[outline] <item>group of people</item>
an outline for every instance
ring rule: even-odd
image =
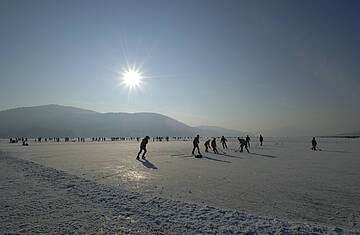
[[[209,149],[212,149],[215,154],[218,154],[219,152],[217,148],[216,139],[216,137],[215,137],[211,139],[207,139],[204,144],[205,148],[205,152],[209,152]],[[146,145],[148,144],[150,137],[146,136],[141,142],[139,151],[136,158],[138,160],[140,160],[140,156],[142,152],[142,159],[146,161],[145,155],[147,151],[146,149]],[[240,152],[244,152],[243,151],[244,146],[245,148],[249,154],[249,150],[248,147],[250,147],[250,137],[247,135],[245,139],[239,137],[237,138],[239,142],[240,146],[239,145]],[[198,154],[194,156],[202,156],[199,146],[200,140],[200,136],[198,135],[194,138],[193,142],[193,146],[192,155],[194,155],[196,150],[197,150]],[[224,150],[228,148],[226,144],[227,140],[223,135],[220,140],[220,141]],[[260,142],[261,147],[262,146],[263,138],[261,134],[259,138]]]
[[[207,139],[204,144],[205,148],[205,152],[209,152],[209,149],[212,149],[215,154],[218,154],[218,151],[216,143],[216,137],[215,137],[211,139]],[[250,137],[247,135],[245,139],[239,137],[237,138],[239,142],[240,146],[239,147],[239,152],[243,152],[243,148],[245,147],[245,148],[249,154],[250,142]],[[145,155],[147,151],[146,149],[146,145],[147,145],[150,138],[149,136],[146,136],[142,141],[140,145],[140,151],[139,151],[136,159],[138,160],[140,159],[140,155],[143,151],[142,157],[145,161]],[[198,154],[194,156],[202,156],[200,150],[199,146],[200,140],[200,136],[198,135],[194,138],[193,142],[193,146],[192,155],[194,155],[196,150],[197,150]],[[226,145],[227,140],[223,135],[220,140],[220,141],[222,145],[223,149],[227,149],[227,143]],[[316,143],[315,137],[313,137],[312,142],[312,150],[317,151],[316,147],[317,145],[317,141]],[[260,134],[259,138],[260,146],[264,145],[263,144],[264,137]]]
[[[205,152],[209,152],[209,148],[210,150],[211,148],[216,155],[218,152],[217,146],[216,143],[216,139],[215,137],[212,139],[208,139],[204,144],[205,148]],[[239,148],[241,153],[243,150],[244,146],[248,153],[249,152],[248,147],[249,146],[250,148],[250,137],[247,135],[245,139],[239,137],[237,138],[239,142],[240,146]],[[199,148],[199,135],[197,135],[194,140],[193,143],[193,149],[192,153],[194,156],[194,152],[197,148],[199,155],[201,155]],[[220,141],[224,150],[228,148],[226,142],[228,141],[227,140],[223,135],[220,140]],[[260,138],[261,146],[262,146],[263,137],[260,134]]]

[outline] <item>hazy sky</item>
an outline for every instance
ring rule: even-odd
[[[264,130],[286,126],[292,126],[322,134],[329,134],[360,130],[360,16],[360,1],[323,0],[271,1],[209,1],[170,1],[137,1],[94,1],[25,1],[1,0],[0,8],[0,110],[22,106],[29,106],[53,103],[90,109],[101,112],[155,112],[165,114],[190,125],[214,125],[258,133]],[[127,64],[140,66],[145,78],[141,88],[130,91],[125,86],[119,86],[119,73]]]

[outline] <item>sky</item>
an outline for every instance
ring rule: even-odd
[[[360,130],[360,65],[360,19],[359,15],[360,1],[323,0],[273,1],[246,0],[238,1],[223,0],[215,1],[169,0],[97,1],[93,0],[81,1],[36,1],[1,0],[0,5],[0,111],[16,107],[50,104],[68,105],[103,112],[155,112],[170,116],[191,126],[211,125],[257,133],[278,128],[293,128],[311,134],[334,134]],[[139,68],[143,77],[141,87],[130,89],[121,83],[122,74],[129,66]]]

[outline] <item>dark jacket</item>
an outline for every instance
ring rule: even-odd
[[[148,143],[148,139],[146,138],[144,138],[141,143],[140,146],[141,148],[145,148]]]
[[[193,141],[193,145],[196,146],[198,145],[200,141],[199,142],[199,137],[195,137]]]

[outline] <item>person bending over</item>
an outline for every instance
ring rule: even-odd
[[[247,146],[248,142],[242,138],[238,137],[238,140],[240,144],[240,152],[243,152],[243,148],[244,146],[248,153],[249,153],[248,147]]]

